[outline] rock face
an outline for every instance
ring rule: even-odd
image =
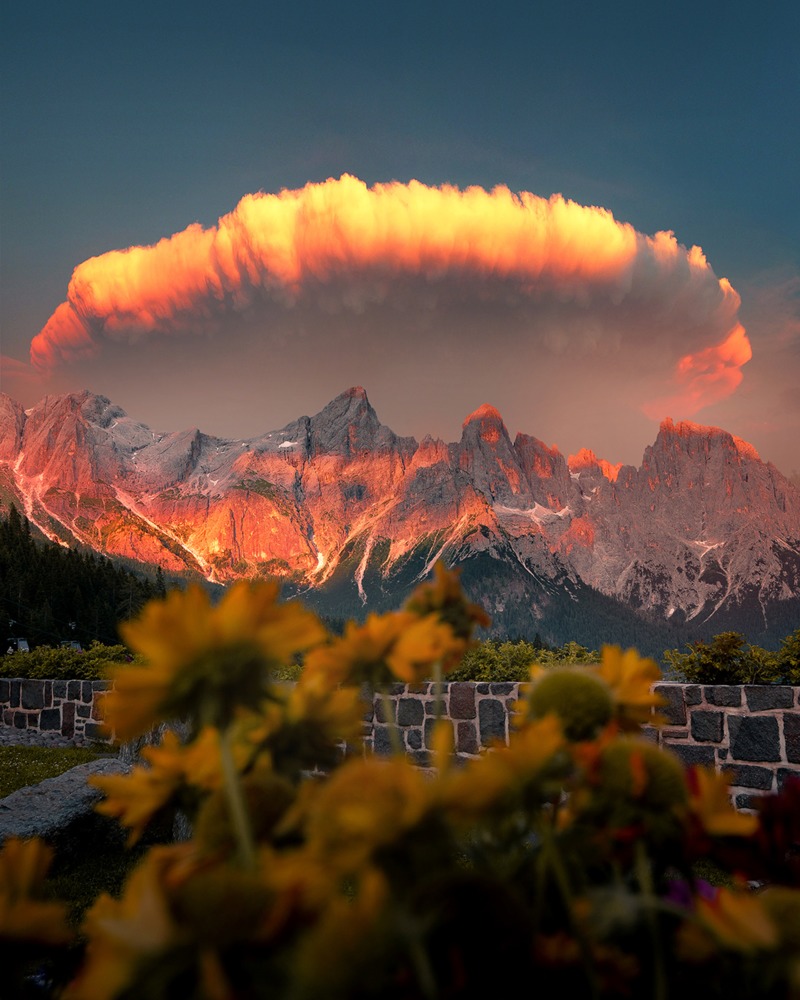
[[[585,449],[568,459],[534,437],[519,433],[513,443],[498,411],[485,404],[466,419],[459,443],[401,438],[381,424],[362,387],[348,389],[312,418],[304,416],[280,429],[246,441],[215,439],[196,429],[167,434],[154,432],[102,397],[87,392],[46,398],[28,412],[0,394],[0,478],[5,492],[48,537],[223,584],[240,577],[279,577],[297,592],[328,597],[328,608],[346,614],[387,603],[391,606],[440,558],[465,565],[464,577],[501,627],[524,611],[527,626],[543,621],[558,594],[574,603],[590,592],[654,622],[702,626],[708,635],[732,627],[752,634],[792,631],[800,617],[800,492],[773,466],[760,460],[752,446],[717,428],[665,420],[639,467],[612,465]]]

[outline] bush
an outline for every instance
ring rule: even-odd
[[[94,680],[107,678],[111,666],[126,662],[143,662],[142,656],[134,657],[125,645],[108,646],[94,641],[87,650],[79,651],[68,648],[39,646],[28,652],[17,652],[0,657],[0,677],[67,680],[74,679]]]
[[[699,641],[688,644],[688,653],[681,653],[676,649],[665,651],[664,657],[679,677],[690,683],[709,684],[800,684],[800,628],[785,639],[777,653],[747,643],[743,634],[732,631],[718,634],[709,642]]]
[[[600,661],[599,653],[587,649],[574,642],[569,642],[555,650],[538,647],[524,640],[512,641],[485,640],[466,650],[458,667],[448,673],[448,681],[500,682],[527,682],[531,675],[531,668],[534,664],[547,665],[561,664],[594,663]]]

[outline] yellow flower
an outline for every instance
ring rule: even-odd
[[[549,778],[551,769],[556,768],[559,752],[567,745],[560,722],[555,715],[549,715],[542,719],[530,722],[512,736],[509,746],[493,749],[484,756],[446,774],[439,785],[442,804],[449,815],[458,821],[480,819],[496,809],[524,797],[532,787]]]
[[[45,876],[53,857],[53,849],[43,841],[37,838],[30,839],[10,838],[5,841],[0,854],[0,939],[12,939],[22,941],[37,941],[54,945],[67,943],[72,937],[66,918],[66,906],[56,902],[45,902],[37,898],[41,893]]]
[[[342,873],[352,872],[369,862],[378,848],[392,843],[418,824],[432,804],[432,784],[419,769],[404,758],[395,757],[387,760],[376,758],[361,760],[352,758],[333,773],[315,795],[305,797],[303,804],[309,850],[315,855],[326,860],[336,870]]]
[[[720,948],[731,951],[749,954],[777,949],[780,939],[778,929],[759,896],[749,891],[721,887],[712,900],[698,897],[696,901],[696,922],[687,922],[681,929],[678,941],[679,956],[690,961],[707,961]]]
[[[455,636],[466,643],[472,636],[476,626],[487,627],[491,624],[491,619],[481,607],[467,600],[460,584],[460,569],[448,570],[440,560],[434,564],[434,580],[421,583],[412,593],[404,605],[405,609],[421,617],[435,612],[443,623],[450,625]]]
[[[327,679],[315,672],[304,672],[296,685],[287,685],[280,699],[274,698],[262,704],[260,716],[249,723],[243,736],[258,755],[262,763],[268,763],[277,772],[296,782],[304,770],[331,767],[341,757],[344,743],[356,748],[362,743],[365,707],[358,690],[350,687],[329,690]]]
[[[334,638],[328,645],[318,647],[310,652],[305,659],[303,675],[317,675],[319,683],[326,682],[332,689],[340,684],[357,685],[366,683],[377,689],[392,679],[387,660],[399,636],[415,620],[413,615],[402,612],[383,614],[370,613],[363,624],[348,621],[343,636]]]
[[[114,672],[115,687],[106,700],[105,721],[123,741],[146,731],[161,720],[182,716],[227,727],[237,707],[257,704],[268,686],[270,672],[323,640],[327,633],[317,617],[297,602],[278,603],[278,586],[270,583],[251,584],[243,581],[232,585],[215,607],[204,589],[196,585],[171,592],[165,600],[148,602],[139,619],[120,626],[121,636],[130,647],[148,660],[147,667],[121,667]]]
[[[598,674],[611,690],[615,705],[617,721],[622,729],[633,731],[646,723],[658,724],[663,722],[660,716],[653,716],[653,710],[665,703],[665,699],[652,691],[652,685],[661,679],[661,670],[653,659],[640,657],[634,648],[623,651],[620,646],[604,645],[601,651],[601,663],[597,669]]]
[[[755,833],[758,827],[758,820],[756,816],[738,811],[732,804],[730,796],[730,776],[724,772],[718,772],[712,767],[697,766],[691,769],[688,775],[690,809],[705,832],[711,836],[737,836],[748,837]]]
[[[185,844],[177,848],[152,848],[129,877],[119,900],[103,893],[86,914],[83,925],[88,941],[84,965],[66,991],[65,1000],[114,1000],[123,989],[135,987],[137,971],[143,962],[154,959],[171,948],[186,942],[185,936],[173,919],[166,894],[170,870],[186,851]]]
[[[434,614],[429,614],[408,623],[398,636],[386,658],[387,665],[395,678],[406,683],[413,684],[431,677],[435,665],[438,661],[443,664],[453,662],[463,654],[464,643],[456,638],[450,625],[444,623]]]

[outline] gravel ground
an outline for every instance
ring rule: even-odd
[[[86,742],[80,743],[55,732],[39,732],[35,730],[23,729],[7,726],[0,726],[0,746],[42,746],[65,747],[90,745]]]

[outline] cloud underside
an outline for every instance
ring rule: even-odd
[[[547,199],[506,189],[429,187],[417,182],[368,186],[348,175],[297,190],[248,195],[211,229],[196,224],[154,245],[109,252],[81,263],[73,273],[66,298],[31,344],[31,363],[43,373],[99,356],[110,345],[131,345],[138,354],[157,339],[198,336],[217,338],[232,352],[244,327],[272,346],[296,335],[301,326],[310,348],[350,326],[353,350],[374,351],[382,338],[406,338],[420,347],[440,339],[454,349],[476,350],[481,330],[497,352],[566,363],[580,376],[614,370],[640,377],[641,393],[634,405],[657,419],[668,411],[687,416],[730,395],[742,379],[741,367],[751,358],[750,342],[738,316],[740,297],[725,278],[717,279],[699,247],[684,248],[669,231],[647,236],[616,220],[606,209],[581,206],[558,195]]]

